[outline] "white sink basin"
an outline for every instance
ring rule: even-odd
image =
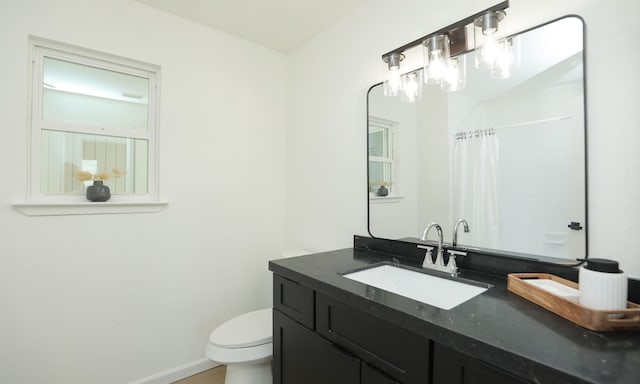
[[[448,310],[486,291],[488,288],[452,280],[389,265],[382,265],[342,275],[350,279],[430,305]]]

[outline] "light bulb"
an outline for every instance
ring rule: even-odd
[[[389,81],[388,79],[390,89],[391,89],[394,94],[398,92],[400,88],[400,74],[399,67],[395,66],[389,69]]]
[[[452,59],[450,64],[449,65],[445,70],[443,78],[443,86],[444,88],[445,84],[452,85],[457,84],[458,80],[458,74],[457,61]]]
[[[392,53],[383,57],[384,67],[384,94],[387,96],[397,96],[402,86],[401,82],[400,63],[404,58],[404,55],[400,53]]]
[[[504,10],[486,13],[477,17],[474,22],[475,47],[476,51],[475,67],[485,69],[492,69],[498,54],[498,42],[504,33],[504,26],[499,26],[505,16]]]
[[[418,101],[422,96],[422,77],[421,79],[422,72],[412,72],[402,76],[402,86],[401,101],[412,103]]]
[[[489,35],[485,37],[484,43],[481,47],[477,49],[476,54],[476,67],[478,68],[489,69],[493,67],[495,61],[499,51],[498,44],[497,40],[495,35]]]
[[[450,59],[444,71],[441,87],[443,91],[453,92],[458,91],[464,88],[466,84],[466,57],[463,55]]]
[[[442,78],[445,68],[443,56],[441,51],[434,51],[430,53],[429,68],[429,79],[434,81],[434,83],[439,83]]]
[[[499,43],[496,53],[494,64],[491,71],[491,77],[498,79],[505,79],[510,77],[512,68],[514,61],[513,45],[510,40],[505,39]]]
[[[424,81],[428,84],[441,84],[446,65],[449,60],[449,39],[447,35],[437,35],[429,38],[423,42],[424,50],[424,58],[425,62],[424,69]]]

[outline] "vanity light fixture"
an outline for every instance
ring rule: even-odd
[[[405,56],[401,53],[393,52],[388,54],[383,57],[383,61],[385,65],[384,74],[385,74],[384,83],[384,92],[385,96],[397,96],[400,91],[402,86],[401,81],[400,64]]]
[[[476,67],[488,69],[492,77],[499,79],[509,77],[516,61],[514,39],[505,37],[503,21],[506,15],[505,9],[509,7],[509,0],[500,3],[396,49],[382,56],[384,64],[384,95],[389,96],[400,96],[403,101],[412,102],[417,101],[422,95],[422,86],[416,80],[421,76],[426,84],[440,86],[443,91],[454,92],[463,89],[466,83],[466,53],[476,50]],[[414,48],[422,46],[422,71],[416,70],[412,59],[416,57]],[[405,58],[405,53],[408,58],[407,72],[403,74],[400,64]]]

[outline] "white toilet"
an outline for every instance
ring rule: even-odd
[[[216,362],[227,365],[225,384],[272,384],[271,362],[272,358],[272,308],[268,308],[243,314],[229,320],[218,327],[211,333],[206,350],[207,357]]]

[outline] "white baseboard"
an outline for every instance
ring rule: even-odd
[[[174,382],[199,373],[218,366],[221,365],[206,358],[199,360],[176,367],[172,369],[161,372],[129,383],[130,384],[170,384]]]

